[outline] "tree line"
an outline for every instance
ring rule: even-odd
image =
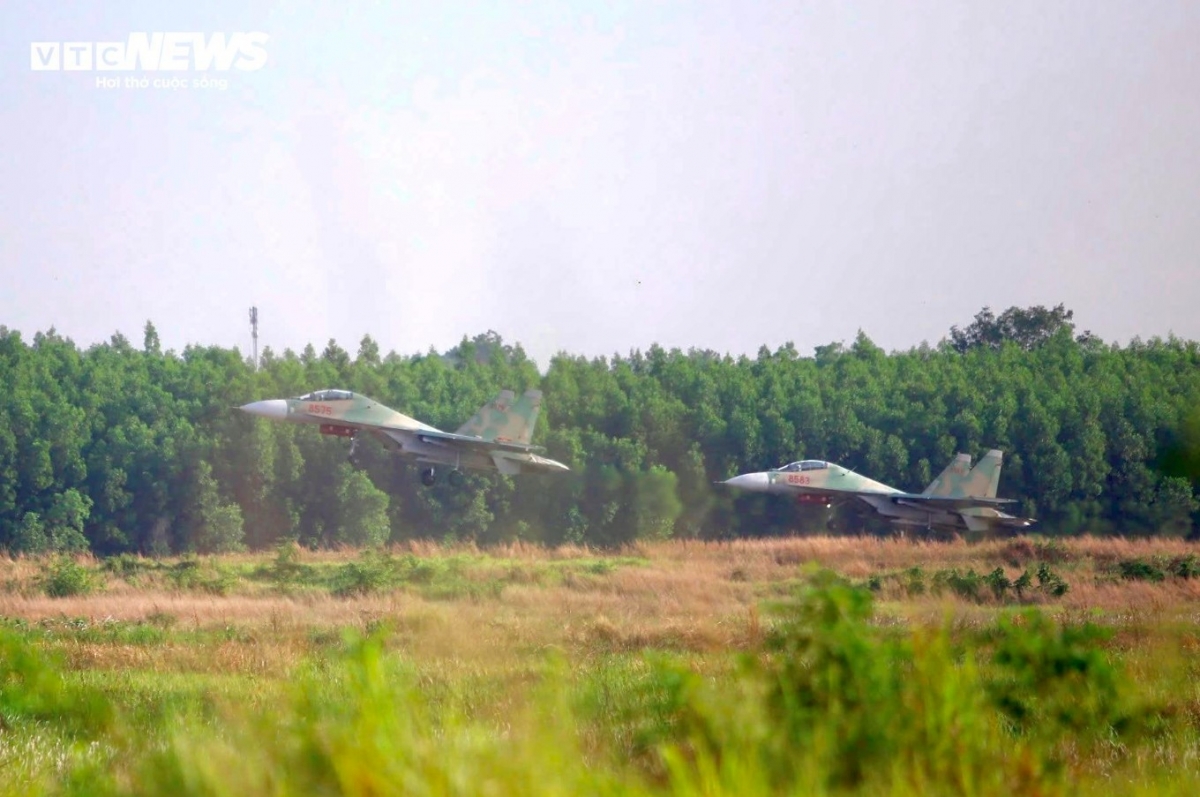
[[[887,354],[861,332],[851,344],[830,343],[803,357],[791,343],[752,357],[657,347],[610,357],[555,356],[542,374],[521,348],[488,331],[441,353],[383,355],[376,341],[364,336],[354,356],[331,340],[322,351],[263,351],[258,369],[236,349],[196,346],[165,352],[148,321],[140,349],[120,334],[83,350],[51,329],[25,342],[20,333],[0,326],[0,548],[16,553],[88,549],[98,554],[208,552],[272,546],[289,538],[311,546],[366,545],[413,538],[616,545],[639,539],[713,538],[835,531],[889,533],[889,526],[852,506],[829,512],[775,497],[726,493],[713,481],[803,458],[831,459],[897,487],[920,491],[959,450],[978,456],[993,446],[1006,452],[1000,495],[1019,499],[1016,511],[1039,519],[1042,532],[1190,535],[1196,527],[1200,469],[1200,346],[1174,337],[1108,345],[1089,333],[1076,334],[1071,313],[1061,306],[983,312],[939,343]],[[351,389],[441,428],[454,429],[501,389],[542,388],[546,398],[534,440],[573,469],[566,475],[508,477],[470,473],[462,486],[421,487],[415,466],[364,441],[356,467],[346,461],[347,442],[301,427],[247,417],[231,408],[256,399],[291,396],[330,386]]]

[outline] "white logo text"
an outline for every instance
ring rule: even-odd
[[[133,32],[122,42],[34,42],[30,44],[31,70],[36,71],[186,71],[230,70],[253,71],[263,68],[268,58],[265,45],[270,36],[260,32],[215,33],[210,35],[191,32]]]

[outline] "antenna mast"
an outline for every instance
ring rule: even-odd
[[[249,316],[252,334],[252,353],[254,368],[258,370],[258,314],[257,307],[251,307],[249,311]]]

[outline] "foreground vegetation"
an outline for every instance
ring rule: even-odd
[[[947,794],[1194,793],[1200,785],[1200,635],[1195,616],[1200,580],[1195,549],[1183,542],[1036,538],[968,544],[828,538],[643,544],[610,556],[574,546],[549,550],[521,544],[489,549],[413,544],[386,551],[309,551],[287,544],[270,553],[155,560],[137,557],[0,559],[0,793],[173,794],[694,794],[841,793]]]
[[[1173,339],[1108,346],[1075,328],[1062,306],[982,314],[938,345],[885,354],[863,333],[849,345],[831,342],[805,357],[791,344],[750,357],[661,349],[590,359],[560,353],[540,372],[521,349],[489,332],[444,353],[383,354],[377,342],[363,337],[354,356],[332,340],[322,349],[263,353],[258,371],[237,350],[198,346],[163,352],[153,325],[147,323],[140,349],[118,334],[108,343],[82,350],[50,330],[26,340],[0,326],[0,550],[31,553],[60,550],[161,555],[269,548],[288,538],[310,547],[360,546],[417,539],[615,546],[638,540],[781,535],[802,528],[827,528],[825,513],[773,497],[721,494],[711,481],[803,458],[832,459],[903,489],[921,490],[960,450],[978,456],[993,446],[1007,451],[1000,492],[1020,500],[1014,514],[1037,517],[1042,532],[1187,536],[1195,528],[1200,460],[1200,354],[1198,343]],[[247,418],[230,408],[264,397],[293,396],[328,386],[353,389],[442,428],[454,429],[500,389],[542,388],[547,398],[535,439],[573,470],[566,475],[512,479],[472,474],[463,487],[420,488],[414,471],[373,443],[362,446],[362,470],[346,464],[346,440],[323,438],[314,430]],[[868,512],[858,516],[833,512],[832,529],[891,531]]]

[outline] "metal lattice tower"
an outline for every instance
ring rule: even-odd
[[[254,368],[258,370],[258,314],[257,307],[251,307],[249,311],[249,317],[251,326],[252,338],[252,353]]]

